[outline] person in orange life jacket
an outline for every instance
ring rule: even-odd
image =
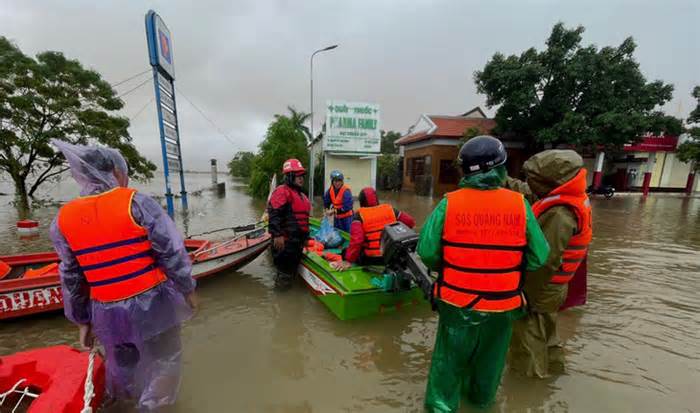
[[[535,155],[525,162],[523,167],[526,177],[526,183],[510,178],[507,186],[525,194],[535,201],[533,210],[550,246],[550,252],[544,266],[538,270],[527,273],[524,291],[528,299],[528,315],[515,323],[511,351],[511,368],[527,375],[543,378],[554,372],[561,372],[564,363],[562,348],[557,331],[557,313],[567,295],[567,285],[586,255],[592,234],[590,203],[586,194],[586,173],[581,156],[571,150],[548,150]]]
[[[272,250],[273,262],[277,269],[276,284],[277,289],[286,289],[291,286],[291,282],[301,260],[304,244],[309,234],[309,217],[311,209],[310,201],[303,191],[302,187],[304,183],[305,169],[298,159],[288,159],[283,165],[284,183],[276,188],[271,195],[267,208],[269,216],[268,230],[273,238],[273,246]]]
[[[438,327],[426,392],[425,407],[430,412],[453,412],[458,410],[462,396],[475,405],[482,407],[493,402],[500,382],[511,337],[513,320],[522,315],[524,301],[521,290],[523,270],[535,270],[542,265],[550,251],[528,202],[518,193],[502,188],[506,179],[505,165],[507,156],[504,146],[498,139],[488,136],[478,136],[467,141],[460,150],[459,159],[465,176],[459,184],[461,189],[446,194],[426,221],[421,231],[417,252],[427,267],[439,274],[433,293],[439,317]]]
[[[347,269],[354,263],[358,263],[362,265],[383,265],[383,259],[381,255],[380,242],[382,231],[385,225],[399,221],[412,228],[416,225],[413,217],[407,213],[394,208],[389,204],[379,204],[376,192],[372,187],[362,189],[359,195],[360,209],[354,214],[350,232],[350,242],[343,255],[344,261],[331,263],[332,267],[341,271]]]
[[[334,215],[334,227],[345,232],[349,232],[353,216],[353,200],[352,193],[349,187],[344,184],[344,176],[340,171],[335,170],[330,173],[331,183],[331,187],[324,193],[324,208],[329,211],[327,215]]]
[[[68,161],[73,177],[81,186],[81,196],[64,205],[51,225],[50,236],[60,260],[59,270],[66,318],[78,325],[80,345],[86,349],[93,346],[93,335],[98,338],[106,353],[106,383],[108,396],[115,399],[134,399],[140,410],[157,409],[175,402],[180,381],[181,359],[180,326],[196,310],[195,282],[191,275],[191,262],[182,237],[174,223],[159,204],[151,198],[128,187],[127,164],[121,155],[113,149],[78,145],[52,140]]]

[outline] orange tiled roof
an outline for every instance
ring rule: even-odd
[[[443,116],[431,115],[427,117],[435,124],[434,130],[418,132],[406,135],[396,141],[396,145],[404,145],[436,137],[460,139],[465,131],[471,128],[477,128],[484,133],[489,133],[496,125],[494,119],[473,118],[469,118],[457,116]]]

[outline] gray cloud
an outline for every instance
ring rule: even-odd
[[[698,80],[700,27],[695,23],[700,13],[699,1],[620,0],[579,2],[541,1],[331,1],[306,2],[269,1],[201,2],[169,1],[130,2],[120,1],[50,1],[33,2],[17,0],[0,3],[0,33],[13,39],[26,53],[33,54],[43,50],[58,50],[101,72],[108,81],[116,82],[148,68],[143,18],[149,7],[159,12],[173,33],[177,87],[233,138],[235,145],[228,142],[182,98],[177,98],[186,168],[205,170],[212,156],[225,163],[236,150],[255,150],[274,114],[285,112],[288,104],[307,111],[309,103],[309,56],[315,49],[338,42],[339,48],[315,59],[316,124],[321,125],[325,99],[367,100],[381,104],[383,128],[404,131],[423,113],[456,114],[484,102],[483,96],[476,95],[471,73],[482,67],[493,52],[517,53],[531,46],[541,48],[553,24],[559,21],[588,28],[584,40],[601,46],[618,44],[630,34],[640,44],[636,56],[649,79],[661,79],[676,86],[675,98],[664,110],[673,115],[686,116],[691,107],[690,91]],[[157,164],[161,164],[154,103],[150,105],[132,121],[131,131],[139,148]],[[151,85],[127,96],[124,114],[132,117],[154,95]],[[131,84],[118,88],[127,91]]]

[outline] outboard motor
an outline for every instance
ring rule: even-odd
[[[431,300],[432,294],[432,287],[434,280],[431,276],[428,269],[415,252],[419,238],[417,233],[401,222],[385,225],[380,243],[383,258],[386,266],[386,272],[397,275],[401,278],[412,281],[423,291],[424,296],[427,300]]]

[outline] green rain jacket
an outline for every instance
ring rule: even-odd
[[[549,254],[543,266],[535,270],[528,269],[525,275],[524,291],[528,299],[528,304],[531,309],[537,312],[556,312],[566,297],[567,285],[549,284],[550,279],[561,264],[563,253],[571,237],[577,232],[577,221],[573,211],[564,206],[556,206],[549,209],[539,217],[538,221],[550,248]],[[505,187],[521,193],[531,202],[535,202],[563,184],[574,178],[583,166],[583,160],[574,150],[547,150],[533,156],[524,163],[523,168],[528,182],[524,182],[508,177]]]
[[[442,260],[442,236],[446,213],[447,199],[445,196],[427,219],[420,233],[420,239],[417,249],[419,255],[428,268],[434,271],[440,271]],[[528,245],[525,253],[526,271],[534,271],[540,268],[545,262],[549,254],[549,246],[531,209],[529,202],[525,199],[526,213],[526,233]],[[503,187],[506,181],[506,168],[502,166],[485,173],[464,177],[459,184],[459,188],[468,188],[486,190]],[[520,309],[502,313],[488,313],[459,308],[442,302],[437,303],[442,316],[461,319],[467,322],[477,324],[486,317],[503,316],[516,318],[522,313]]]

